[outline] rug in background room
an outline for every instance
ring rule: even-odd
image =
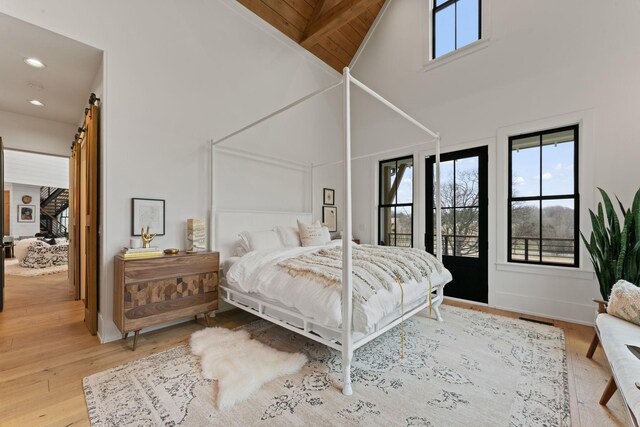
[[[33,277],[37,276],[48,275],[68,271],[68,264],[61,265],[43,268],[30,268],[20,267],[18,259],[6,259],[5,262],[5,274],[10,275],[24,277]]]
[[[356,351],[352,371],[354,395],[347,397],[341,394],[341,353],[265,321],[258,321],[243,327],[257,339],[280,351],[306,353],[310,361],[298,374],[281,377],[265,385],[247,400],[224,412],[215,408],[212,382],[203,378],[197,357],[192,355],[188,346],[181,346],[85,378],[83,382],[90,420],[94,426],[139,425],[225,425],[323,425],[446,426],[463,425],[486,426],[570,426],[567,364],[563,331],[558,328],[444,305],[442,310],[445,321],[441,323],[420,315],[405,321],[405,359],[400,359],[400,328],[395,328]]]

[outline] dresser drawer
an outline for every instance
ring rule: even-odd
[[[124,278],[125,284],[155,280],[167,277],[167,278],[208,272],[218,270],[219,261],[219,257],[216,252],[215,254],[184,256],[171,258],[167,257],[133,260],[126,260],[127,266],[124,272]]]

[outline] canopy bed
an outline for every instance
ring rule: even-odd
[[[213,249],[220,252],[221,262],[230,273],[219,289],[223,301],[342,352],[343,394],[352,395],[351,364],[354,351],[429,306],[433,310],[438,321],[442,321],[439,309],[443,299],[443,286],[451,280],[451,275],[442,265],[442,237],[440,187],[440,136],[429,129],[352,76],[349,69],[345,67],[341,80],[330,86],[312,93],[224,137],[211,142],[211,168],[213,172],[216,156],[225,150],[220,144],[310,99],[341,86],[343,91],[343,177],[342,240],[313,248],[283,247],[266,244],[237,259],[234,247],[240,233],[246,230],[269,230],[276,226],[282,227],[293,226],[298,222],[312,222],[312,213],[287,212],[226,211],[218,208],[215,201],[216,181],[212,171],[210,239]],[[352,230],[352,167],[351,88],[353,84],[429,136],[423,143],[435,143],[435,186],[436,258],[422,250],[407,248],[407,252],[400,255],[369,245],[360,246],[351,242]],[[297,262],[304,260],[315,265],[323,260],[311,259],[320,253],[332,260],[328,265],[313,269],[321,279],[339,285],[327,290],[321,285],[298,286],[294,289],[309,289],[311,305],[302,298],[297,298],[293,287],[287,287],[288,280],[300,280],[312,271]],[[366,286],[383,288],[387,300],[376,301],[376,290],[372,291]],[[373,284],[375,280],[367,275],[367,269],[377,272],[369,276],[384,276],[381,286]],[[401,258],[415,258],[415,264],[400,266]],[[314,304],[334,313],[325,315],[313,309]],[[260,282],[265,277],[272,277],[271,284]],[[388,308],[376,311],[372,306]],[[367,267],[363,267],[365,261],[372,261]],[[395,257],[397,262],[384,262]],[[274,273],[278,267],[284,273]],[[287,271],[292,278],[283,276]],[[356,303],[354,316],[354,298]]]

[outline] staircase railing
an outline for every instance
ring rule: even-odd
[[[40,195],[41,199],[40,203],[41,211],[45,211],[52,216],[56,217],[63,211],[68,208],[69,202],[68,198],[69,194],[68,189],[49,187],[41,187]]]
[[[51,203],[56,201],[59,196],[67,190],[62,188],[43,187],[41,189],[41,204],[40,202],[41,207],[46,207]]]
[[[51,234],[55,237],[67,237],[68,232],[67,227],[55,218],[46,212],[41,211],[40,218],[40,223],[41,229],[45,229]]]

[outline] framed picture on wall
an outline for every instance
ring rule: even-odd
[[[337,232],[337,208],[333,206],[323,206],[322,221],[323,225],[327,226],[330,232]]]
[[[157,233],[157,235],[161,236],[165,234],[165,200],[156,199],[132,198],[132,228],[131,232],[132,236],[140,236],[143,228],[146,230],[147,226],[151,234]]]
[[[35,205],[18,205],[18,213],[17,222],[24,223],[31,223],[35,222]]]
[[[335,203],[334,196],[335,198],[335,193],[334,189],[324,188],[323,191],[323,204],[326,205],[334,205]]]

